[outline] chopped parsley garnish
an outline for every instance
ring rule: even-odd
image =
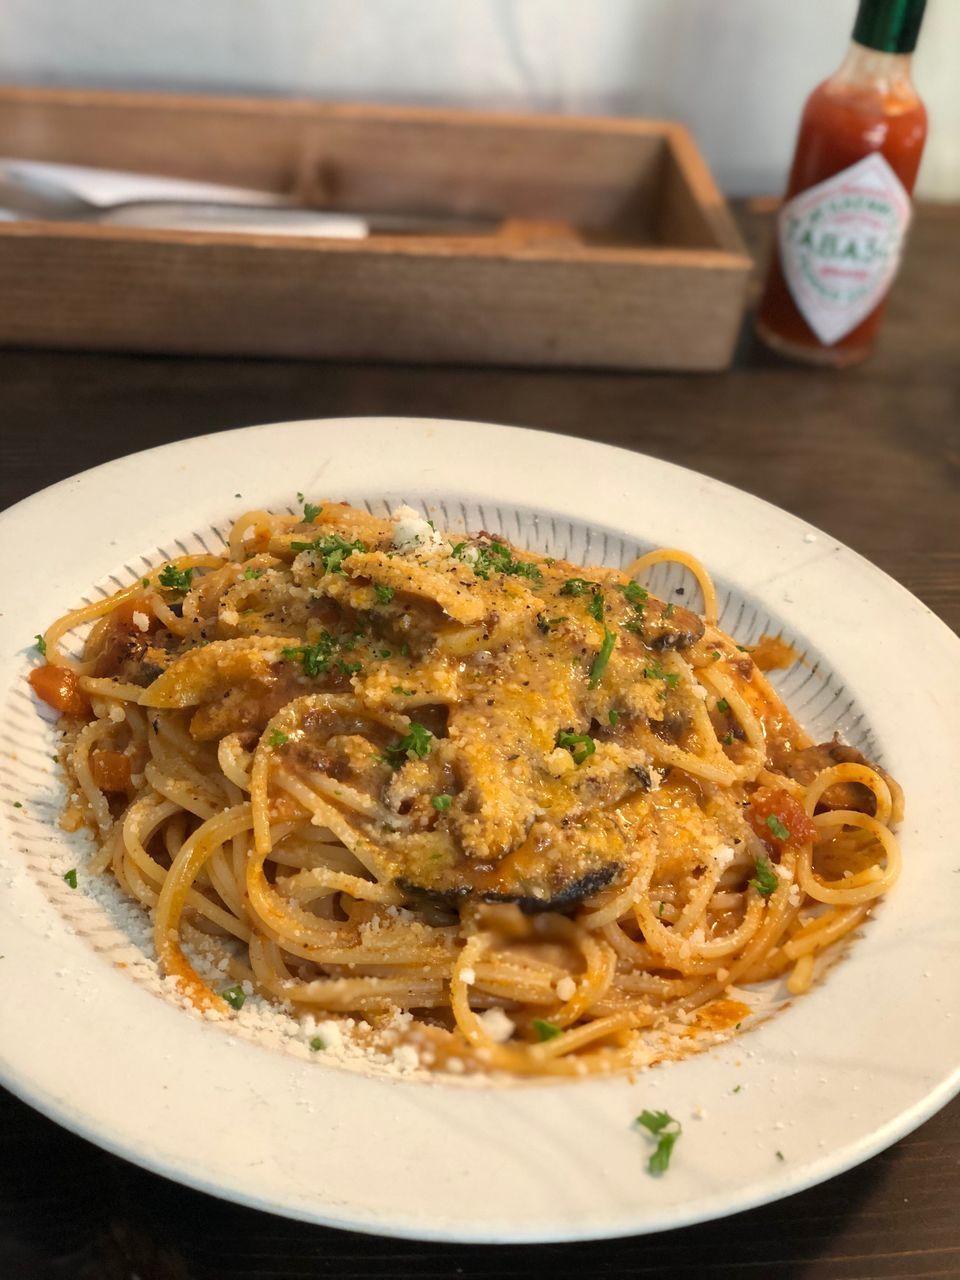
[[[625,585],[619,585],[618,589],[622,592],[627,601],[638,609],[642,609],[648,598],[649,593],[635,581],[632,580]]]
[[[611,709],[608,713],[608,722],[611,727],[615,727],[618,723],[620,713],[615,709]]]
[[[781,1150],[776,1150],[775,1155],[778,1160],[782,1162],[785,1160],[785,1157]]]
[[[243,577],[248,580],[254,580],[259,578],[263,574],[265,570],[261,568],[246,568],[243,573]]]
[[[343,651],[348,651],[353,649],[366,638],[366,633],[362,625],[358,625],[356,630],[351,633],[347,633],[337,639],[339,646]]]
[[[596,751],[596,744],[593,738],[586,734],[576,734],[571,731],[559,731],[556,736],[555,746],[568,749],[571,753],[575,764],[580,765],[591,755]]]
[[[407,759],[424,758],[429,754],[434,735],[424,726],[416,722],[411,722],[410,731],[405,735],[385,748],[382,757],[393,769],[399,768]]]
[[[76,889],[78,885],[77,871],[74,867],[63,874],[63,879],[71,889]]]
[[[389,586],[376,583],[373,585],[374,595],[377,603],[383,605],[389,604],[393,600],[395,592],[393,588]]]
[[[305,500],[305,496],[303,492],[298,491],[296,495],[297,501],[302,504]]]
[[[17,809],[21,809],[24,807],[20,801],[13,801],[13,807]]]
[[[349,677],[361,672],[363,668],[361,662],[346,663],[343,659],[338,659],[336,663],[336,668]]]
[[[268,740],[269,746],[278,747],[284,745],[289,739],[289,735],[278,729],[274,729],[269,736]]]
[[[38,633],[35,635],[36,647],[41,656],[45,656],[47,651],[47,645],[45,640],[42,635]]]
[[[671,602],[666,605],[663,611],[663,617],[668,619],[672,617],[675,607],[675,603]]]
[[[300,662],[304,674],[309,677],[316,677],[327,672],[337,645],[336,638],[327,632],[323,632],[316,644],[287,647],[281,651],[281,657]]]
[[[534,563],[517,560],[512,554],[509,547],[501,542],[494,541],[486,545],[476,546],[476,557],[472,564],[474,575],[487,581],[492,573],[523,577],[539,582],[542,576],[540,568]],[[460,559],[464,558],[465,543],[458,543],[452,549],[452,555]]]
[[[592,617],[599,622],[603,622],[604,614],[604,599],[602,593],[599,588],[595,588],[592,594],[590,601],[587,606],[587,613]]]
[[[150,586],[150,579],[147,577],[143,577],[141,580],[141,586],[145,588]]]
[[[651,1174],[658,1176],[664,1173],[668,1168],[673,1149],[682,1132],[681,1123],[664,1111],[651,1112],[645,1109],[637,1118],[636,1123],[649,1131],[651,1135],[657,1138],[657,1145],[648,1162],[648,1169]]]
[[[773,870],[769,858],[762,856],[756,860],[755,869],[756,873],[754,878],[749,879],[748,884],[755,888],[760,895],[766,897],[771,895],[779,885],[779,878]]]
[[[643,676],[647,679],[656,679],[663,680],[669,688],[676,688],[679,683],[680,676],[675,673],[668,673],[664,671],[660,663],[658,661],[643,670]]]
[[[376,656],[382,659],[386,659],[392,657],[392,651],[388,649],[380,649],[376,651]]]
[[[452,796],[445,794],[439,794],[432,797],[431,803],[433,808],[438,812],[444,812],[448,810],[452,803]]]
[[[713,649],[711,654],[713,661],[720,660],[722,656],[721,651],[717,649]]]
[[[536,624],[538,628],[542,633],[547,634],[554,628],[567,620],[567,615],[549,619],[541,614],[537,616]]]
[[[324,1040],[319,1036],[315,1036],[309,1041],[309,1046],[311,1050],[316,1052],[324,1050],[326,1047]]]
[[[661,900],[658,905],[658,909],[657,914],[658,918],[661,918],[663,914],[663,910],[665,905],[664,901]]]
[[[180,570],[170,563],[160,572],[158,581],[162,587],[185,593],[190,589],[193,569]]]
[[[742,1084],[739,1084],[732,1089],[733,1094],[738,1094],[742,1089]]]
[[[582,578],[572,578],[565,581],[558,594],[577,597],[587,593],[599,592],[599,584],[587,580]]]
[[[304,504],[304,521],[312,523],[322,510],[321,506],[306,501]]]
[[[729,704],[727,700],[721,697],[716,703],[716,709],[718,712],[725,713],[729,711]]]
[[[749,647],[738,644],[736,646],[738,650],[742,652],[748,653],[750,652]]]
[[[399,685],[392,687],[391,691],[395,694],[406,697],[414,696],[415,690],[405,688]]]
[[[534,1019],[531,1024],[540,1042],[548,1041],[563,1034],[562,1028],[547,1020],[541,1019]]]
[[[235,1010],[239,1011],[244,1005],[246,998],[242,985],[236,984],[221,991],[220,994],[225,1001]]]
[[[605,627],[604,632],[604,640],[598,653],[591,664],[589,675],[589,688],[593,689],[598,686],[603,676],[616,643],[616,633]]]
[[[359,539],[349,542],[337,534],[319,537],[310,542],[294,541],[290,543],[291,549],[298,553],[305,551],[315,553],[321,564],[324,573],[342,573],[342,562],[356,551],[362,552],[366,550],[365,544]]]
[[[732,732],[729,732],[722,737],[721,742],[725,745],[732,745],[734,741],[734,736]]]
[[[775,837],[779,840],[784,841],[789,839],[790,831],[775,814],[771,814],[765,819],[765,824]]]

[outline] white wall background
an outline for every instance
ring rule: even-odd
[[[678,118],[691,126],[723,188],[731,194],[778,193],[786,172],[800,108],[807,92],[839,63],[851,30],[857,0],[0,0],[0,80],[8,83],[249,93],[591,113],[640,114]],[[916,79],[931,115],[931,132],[917,193],[946,199],[960,194],[960,0],[929,0],[916,60]]]

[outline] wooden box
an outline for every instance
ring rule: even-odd
[[[62,222],[0,222],[0,343],[160,352],[657,369],[714,370],[728,365],[739,328],[750,261],[716,186],[687,131],[677,124],[654,121],[568,118],[287,101],[30,89],[0,90],[0,155],[133,170],[303,195],[322,208],[487,215],[505,220],[493,235],[380,235],[352,242],[249,234],[147,230]]]

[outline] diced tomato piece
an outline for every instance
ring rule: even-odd
[[[86,715],[90,709],[89,697],[79,687],[78,678],[75,672],[68,668],[46,663],[30,671],[29,681],[37,696],[53,708],[65,715],[78,717]]]
[[[779,852],[786,846],[797,846],[808,843],[815,837],[817,829],[800,804],[785,790],[774,788],[760,788],[754,795],[745,814],[755,832],[773,852]]]
[[[127,790],[131,774],[129,757],[122,753],[110,750],[94,750],[90,756],[91,774],[97,786],[105,792],[122,792]]]

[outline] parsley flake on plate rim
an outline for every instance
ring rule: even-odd
[[[666,1111],[654,1111],[644,1110],[636,1119],[635,1124],[647,1130],[649,1134],[657,1140],[657,1144],[648,1161],[648,1172],[654,1176],[660,1176],[668,1169],[673,1149],[682,1133],[682,1125]]]

